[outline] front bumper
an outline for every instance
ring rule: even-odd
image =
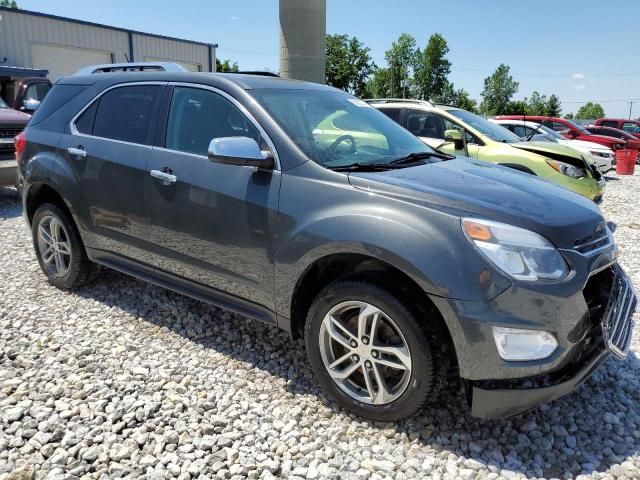
[[[451,329],[450,317],[445,316],[454,340],[460,374],[465,382],[473,416],[484,418],[495,418],[520,414],[541,404],[561,397],[569,393],[586,380],[610,352],[621,359],[628,352],[633,326],[633,316],[637,303],[635,292],[627,275],[614,261],[614,251],[604,250],[599,259],[597,255],[590,257],[593,268],[586,270],[594,272],[584,279],[576,280],[582,286],[575,291],[566,284],[564,290],[556,285],[549,291],[511,287],[490,302],[471,302],[449,301],[450,311],[458,321],[458,331]],[[558,347],[552,355],[542,360],[517,362],[500,359],[492,333],[493,326],[544,330],[553,333],[558,341]]]

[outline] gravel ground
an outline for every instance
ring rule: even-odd
[[[622,362],[610,360],[576,393],[516,419],[484,422],[471,418],[461,395],[448,393],[442,402],[419,416],[397,424],[377,424],[347,415],[328,400],[314,382],[300,342],[294,342],[278,330],[111,271],[104,271],[96,285],[68,294],[49,286],[40,273],[13,189],[0,189],[0,239],[4,254],[0,266],[0,479],[145,477],[150,478],[341,478],[345,479],[422,478],[640,478],[640,384],[639,339],[636,333],[629,358]],[[640,219],[635,211],[640,185],[640,177],[611,177],[603,209],[616,224],[622,264],[640,286]]]

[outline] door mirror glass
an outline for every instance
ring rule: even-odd
[[[271,152],[261,151],[259,145],[254,139],[247,137],[222,137],[212,139],[209,145],[208,152],[208,159],[213,162],[233,165],[248,166],[254,166],[266,169],[272,169],[274,166],[274,158]]]
[[[20,109],[23,111],[30,112],[34,112],[40,106],[41,102],[41,101],[34,99],[26,99],[24,102],[23,107]]]

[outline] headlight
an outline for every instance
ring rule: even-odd
[[[545,331],[507,328],[494,326],[492,330],[497,349],[499,354],[502,359],[510,361],[520,361],[537,360],[547,358],[554,352],[558,345],[557,341],[551,333]]]
[[[584,169],[562,162],[555,160],[546,160],[549,166],[550,166],[555,170],[564,175],[569,176],[575,178],[580,178],[585,176],[585,172]]]
[[[568,272],[568,267],[562,256],[550,242],[538,234],[525,229],[501,223],[484,220],[466,218],[462,220],[463,231],[471,243],[490,261],[501,270],[515,279],[524,281],[555,280],[564,278]]]
[[[590,151],[591,154],[598,157],[605,158],[609,158],[610,156],[611,155],[607,152],[594,151]]]

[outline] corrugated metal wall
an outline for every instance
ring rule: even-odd
[[[32,44],[42,44],[87,49],[109,53],[116,62],[126,62],[129,55],[129,32],[92,25],[87,25],[59,19],[33,15],[27,12],[0,10],[0,57],[7,57],[7,65],[35,68],[43,65],[34,65]],[[155,58],[181,62],[199,66],[202,71],[209,71],[209,47],[205,45],[132,33],[134,61],[142,61],[146,58]],[[71,74],[75,71],[64,71],[64,74]],[[56,64],[56,72],[61,71]],[[53,57],[50,62],[56,62]],[[74,62],[68,62],[70,66]]]

